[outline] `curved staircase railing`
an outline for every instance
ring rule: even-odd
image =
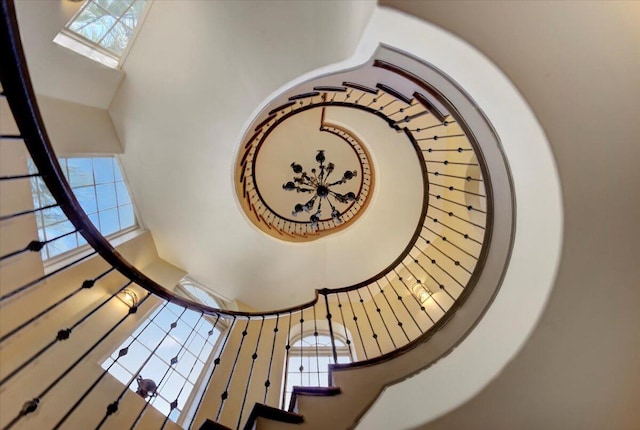
[[[2,98],[6,98],[20,134],[2,134],[2,145],[19,145],[23,142],[38,172],[25,171],[0,177],[0,185],[41,178],[57,202],[53,205],[23,208],[0,215],[1,227],[9,231],[18,223],[36,224],[32,214],[58,206],[91,247],[92,252],[50,273],[26,272],[20,262],[30,263],[47,242],[23,235],[24,244],[0,256],[0,273],[5,273],[0,298],[0,310],[12,319],[0,332],[0,345],[12,359],[3,361],[0,372],[0,393],[20,408],[3,407],[2,429],[39,426],[64,429],[79,415],[85,415],[87,428],[149,427],[156,420],[159,428],[178,426],[149,406],[151,398],[130,396],[128,389],[134,379],[107,402],[98,393],[108,382],[108,368],[83,376],[83,362],[118,341],[115,335],[128,327],[130,334],[139,318],[138,311],[171,304],[208,319],[223,332],[205,370],[202,388],[191,400],[190,419],[180,424],[192,428],[209,418],[201,428],[252,427],[260,415],[297,423],[304,419],[294,413],[299,396],[339,395],[339,388],[295,388],[288,413],[275,411],[282,401],[279,390],[295,333],[311,333],[316,338],[326,330],[332,342],[328,386],[333,385],[333,371],[378,364],[399,356],[421,344],[443,327],[468,297],[483,267],[492,232],[492,191],[482,154],[474,135],[452,104],[425,80],[381,59],[372,64],[423,88],[407,97],[390,82],[379,82],[375,89],[352,81],[333,86],[318,86],[291,97],[287,102],[267,112],[244,145],[243,166],[249,166],[256,149],[274,128],[300,112],[320,108],[351,108],[372,114],[406,137],[420,163],[424,185],[420,220],[410,241],[396,260],[374,277],[348,287],[317,290],[315,300],[287,309],[253,313],[212,308],[171,292],[129,263],[97,230],[82,209],[59,166],[38,107],[28,73],[12,0],[2,0],[1,44],[2,48]],[[132,286],[143,292],[141,300],[104,324],[88,338],[82,327],[91,326]],[[56,319],[79,297],[99,294],[99,298],[69,318]],[[335,339],[338,330],[356,363],[338,364]],[[250,197],[254,189],[250,173],[237,178],[257,216],[263,210]],[[28,374],[42,372],[48,360],[59,360],[60,371],[37,381],[29,380]],[[61,401],[61,389],[71,381],[78,381],[78,392]],[[87,276],[81,269],[91,260],[100,261],[98,273]],[[69,288],[65,277],[74,270],[86,278]],[[44,297],[33,311],[15,312],[36,297]],[[132,404],[137,408],[126,423],[116,417]],[[152,351],[160,348],[171,330],[181,321],[178,317]],[[64,322],[60,327],[41,327],[50,320]],[[126,348],[120,351],[115,363],[128,354]],[[476,206],[466,202],[467,194],[477,200]],[[447,112],[430,101],[435,96]],[[471,168],[480,175],[473,177],[465,173]],[[166,364],[168,373],[179,359]],[[171,411],[178,407],[178,398],[170,405]]]

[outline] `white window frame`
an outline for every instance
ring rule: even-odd
[[[130,190],[128,179],[117,154],[72,154],[58,157],[63,159],[76,158],[112,158],[118,166],[124,183],[127,189],[134,213],[135,225],[104,236],[111,245],[116,247],[144,233],[145,229],[138,211],[136,203]],[[53,272],[93,252],[93,248],[88,244],[83,244],[50,258],[42,259],[45,274]],[[43,206],[39,203],[39,207]]]
[[[72,51],[84,56],[103,65],[113,69],[120,69],[124,63],[139,33],[141,27],[152,6],[154,0],[148,0],[145,8],[141,14],[138,21],[129,38],[125,50],[120,56],[104,48],[97,43],[69,29],[71,25],[82,12],[94,0],[85,0],[83,4],[60,32],[54,37],[53,42]],[[120,22],[121,15],[103,37],[107,35],[112,28]]]

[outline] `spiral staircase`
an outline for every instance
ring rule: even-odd
[[[246,428],[353,428],[385,388],[430,366],[452,351],[474,328],[497,294],[512,250],[515,205],[509,170],[496,134],[481,110],[451,79],[430,64],[388,46],[380,46],[370,60],[356,68],[323,75],[298,84],[275,96],[253,120],[240,144],[234,179],[237,195],[248,219],[260,230],[281,240],[300,241],[315,240],[325,232],[342,228],[342,221],[324,219],[317,223],[298,223],[273,210],[259,192],[255,173],[260,150],[268,146],[272,136],[291,121],[311,112],[321,115],[320,130],[347,143],[357,140],[367,147],[366,132],[355,125],[375,121],[395,135],[392,145],[402,145],[419,177],[416,225],[401,252],[376,275],[352,285],[317,290],[313,301],[289,308],[264,312],[245,312],[211,308],[184,296],[155,280],[143,270],[157,257],[148,233],[116,248],[97,231],[77,201],[58,164],[37,105],[22,48],[13,3],[3,0],[2,57],[2,231],[2,352],[0,394],[3,403],[2,428]],[[189,421],[177,425],[109,376],[107,371],[90,366],[136,327],[140,319],[162,303],[196,312],[222,327],[223,337],[192,406]],[[329,368],[329,387],[295,387],[290,404],[283,406],[278,388],[291,345],[292,330],[306,331],[316,336],[324,331],[331,337],[334,363]],[[34,213],[58,206],[92,249],[56,270],[46,272],[38,252],[46,243],[38,239]],[[48,207],[33,207],[29,181],[40,177],[57,201]],[[337,364],[335,335],[340,330],[357,362]],[[134,289],[142,300],[125,308],[118,299],[125,289]],[[26,158],[30,157],[38,170],[29,169]],[[368,211],[367,205],[357,200],[355,204]]]

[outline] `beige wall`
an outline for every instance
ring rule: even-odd
[[[103,109],[45,96],[39,95],[37,100],[46,128],[57,156],[64,156],[86,154],[94,155],[101,154],[122,154],[122,149],[109,115],[107,111]]]

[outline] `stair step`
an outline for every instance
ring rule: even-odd
[[[299,424],[304,422],[304,417],[298,414],[281,410],[277,408],[258,403],[256,403],[253,408],[245,426],[244,425],[244,430],[253,430],[257,422],[258,418],[265,418],[270,420],[293,424]]]
[[[211,420],[207,419],[206,419],[204,423],[200,426],[199,430],[231,430],[231,429],[223,425]]]
[[[341,393],[341,389],[338,387],[312,387],[294,386],[292,394],[289,405],[288,411],[293,413],[297,413],[297,404],[298,396],[333,396],[337,395]]]

